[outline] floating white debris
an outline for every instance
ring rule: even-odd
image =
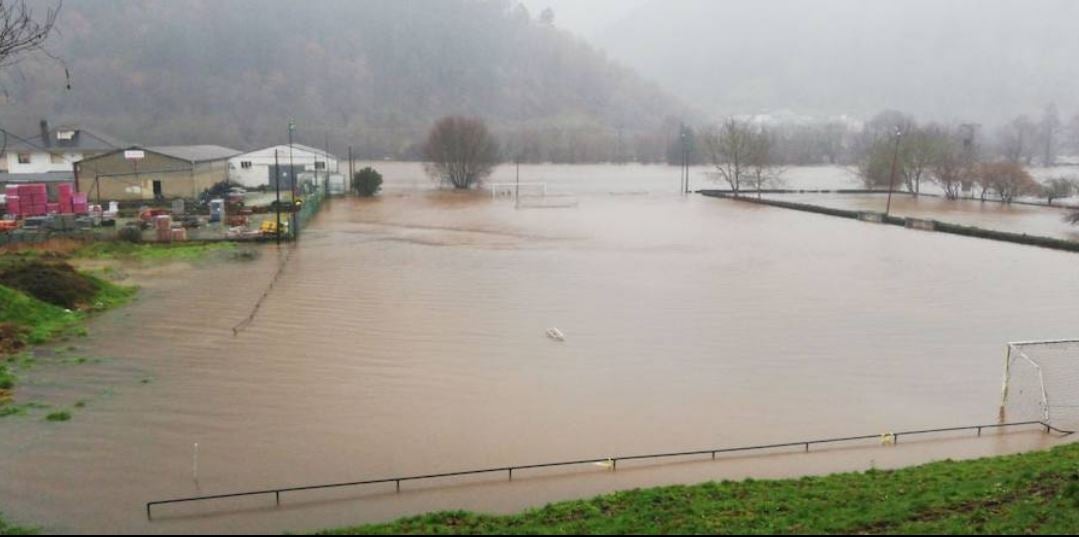
[[[555,327],[551,327],[546,330],[546,334],[550,339],[558,341],[565,341],[565,336],[559,329]]]

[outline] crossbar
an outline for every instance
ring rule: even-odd
[[[795,447],[802,447],[807,453],[811,445],[831,444],[889,437],[893,443],[898,443],[899,437],[976,430],[979,438],[984,430],[1037,425],[1045,428],[1046,433],[1053,432],[1069,435],[1075,432],[1060,429],[1041,421],[1025,421],[1021,422],[1001,423],[917,430],[778,443],[736,447],[607,457],[500,467],[354,481],[315,485],[278,488],[150,501],[145,504],[148,521],[152,519],[152,507],[160,505],[195,502],[259,495],[274,495],[279,506],[281,493],[392,483],[398,493],[403,482],[494,473],[507,473],[511,481],[514,471],[600,463],[610,465],[612,471],[616,469],[619,461],[654,459],[700,455],[710,455],[714,461],[716,454],[721,454]]]

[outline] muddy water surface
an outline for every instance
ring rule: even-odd
[[[60,406],[87,399],[70,422],[55,424],[32,418],[0,420],[0,506],[17,521],[43,525],[46,531],[123,532],[298,531],[384,519],[432,509],[463,508],[500,512],[627,487],[750,475],[768,477],[898,465],[1043,447],[1050,441],[1037,432],[837,450],[661,465],[537,473],[506,484],[502,476],[407,485],[399,496],[391,486],[286,495],[277,509],[271,497],[163,508],[147,523],[143,503],[152,499],[610,455],[707,448],[995,421],[1004,341],[1074,336],[1079,270],[1074,254],[933,234],[694,196],[659,193],[613,196],[596,189],[579,193],[576,209],[519,209],[485,195],[391,190],[375,200],[336,200],[321,213],[292,253],[253,322],[236,336],[233,331],[266,289],[285,254],[268,245],[256,261],[174,269],[147,277],[137,303],[98,318],[77,352],[104,359],[100,364],[39,368],[22,396],[45,398]],[[567,335],[561,344],[543,336],[554,325]],[[193,475],[193,445],[199,443],[198,479]]]

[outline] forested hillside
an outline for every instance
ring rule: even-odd
[[[420,139],[437,118],[451,113],[484,117],[503,142],[507,156],[519,155],[527,160],[572,161],[656,160],[663,158],[667,139],[675,132],[683,110],[676,100],[580,40],[510,1],[456,0],[387,0],[300,2],[281,0],[250,0],[171,2],[163,0],[66,0],[50,50],[70,67],[71,90],[65,88],[63,67],[45,58],[24,62],[4,77],[5,97],[0,113],[6,129],[34,133],[38,120],[77,122],[131,141],[156,144],[213,143],[245,148],[284,141],[289,118],[296,119],[298,140],[342,152],[349,143],[363,158],[415,158]]]

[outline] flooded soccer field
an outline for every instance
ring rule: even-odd
[[[385,193],[376,199],[334,199],[290,251],[269,245],[255,261],[163,269],[145,276],[139,301],[95,320],[79,351],[104,360],[93,366],[40,371],[30,393],[58,401],[89,400],[68,424],[15,419],[0,420],[0,504],[12,517],[42,525],[46,531],[117,532],[303,531],[449,508],[502,512],[623,488],[746,476],[772,477],[900,465],[1045,447],[1051,440],[1035,432],[879,446],[673,464],[537,472],[509,482],[497,476],[410,485],[397,495],[391,486],[286,495],[275,509],[272,496],[164,508],[148,523],[143,504],[155,499],[627,454],[698,449],[995,422],[1005,341],[1075,336],[1079,272],[1074,254],[852,221],[677,193],[677,170],[632,169],[630,180],[564,182],[577,203],[573,208],[519,209],[484,192],[462,194],[414,187],[410,171],[388,179]],[[235,332],[281,267],[280,274],[250,325]],[[566,334],[562,343],[544,336],[550,326]],[[545,180],[558,185],[562,171],[547,170]],[[197,480],[192,455],[198,442]]]

